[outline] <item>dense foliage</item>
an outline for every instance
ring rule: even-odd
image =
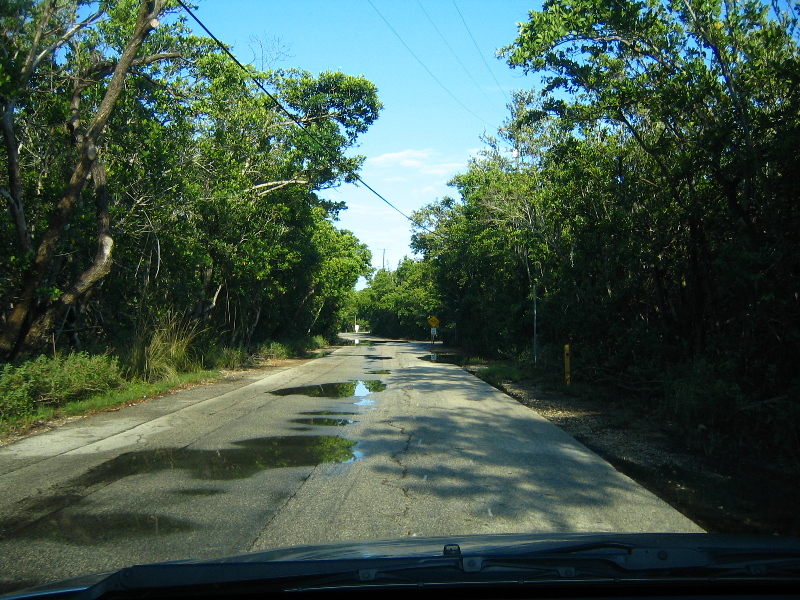
[[[422,257],[417,266],[435,281],[431,307],[414,299],[407,304],[437,311],[444,324],[456,327],[460,344],[480,354],[532,355],[535,311],[541,348],[536,359],[554,365],[564,343],[573,346],[573,379],[608,384],[644,399],[655,399],[665,415],[709,432],[737,431],[739,440],[775,442],[783,451],[800,452],[797,425],[800,421],[800,118],[800,58],[796,6],[747,0],[649,0],[609,3],[598,0],[549,0],[521,26],[517,40],[503,51],[510,65],[541,77],[541,90],[516,93],[508,122],[479,158],[452,181],[459,198],[445,198],[416,212],[413,245]],[[518,150],[516,160],[503,151],[504,145]]]
[[[423,339],[430,334],[426,319],[433,314],[436,307],[434,281],[426,263],[405,258],[401,261],[396,270],[380,269],[369,279],[369,286],[357,293],[358,313],[374,334],[391,337],[405,337],[415,339]]]
[[[372,82],[334,71],[313,75],[299,69],[244,72],[210,40],[190,34],[174,2],[14,0],[0,7],[0,103],[2,107],[2,194],[7,207],[0,232],[0,360],[11,360],[49,347],[123,350],[178,319],[193,340],[216,346],[253,347],[267,340],[330,334],[337,331],[357,278],[370,272],[370,252],[354,236],[333,226],[342,205],[321,200],[316,192],[353,179],[364,158],[344,155],[377,116],[381,106]],[[303,132],[276,103],[275,97],[305,126]],[[273,92],[269,96],[254,84],[251,75]]]

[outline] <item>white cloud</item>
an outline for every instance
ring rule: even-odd
[[[466,162],[451,162],[449,163],[442,163],[426,165],[420,169],[425,174],[441,176],[451,174],[460,170],[465,170],[466,166]]]
[[[465,169],[467,164],[465,159],[455,161],[453,157],[444,157],[439,153],[430,149],[409,149],[398,152],[388,153],[367,159],[368,166],[386,169],[406,169],[414,171],[422,175],[431,175],[440,177],[453,174],[458,171]],[[398,181],[408,179],[400,176],[394,176],[384,181]]]
[[[387,153],[374,157],[367,158],[367,163],[390,166],[396,165],[409,166],[413,166],[419,164],[421,159],[426,159],[435,153],[430,149],[420,150],[408,149],[399,152]]]
[[[434,186],[426,186],[420,189],[414,189],[412,192],[412,197],[417,198],[422,198],[429,199],[429,201],[433,201],[436,194],[437,190]]]

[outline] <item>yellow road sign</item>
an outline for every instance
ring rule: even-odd
[[[430,316],[427,321],[431,327],[437,327],[440,322],[438,318],[435,316]]]

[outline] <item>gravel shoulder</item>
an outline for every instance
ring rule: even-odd
[[[500,389],[548,419],[605,459],[616,468],[650,490],[711,533],[785,535],[800,535],[800,477],[798,473],[784,473],[766,460],[748,456],[746,449],[734,456],[709,456],[704,451],[700,432],[686,432],[645,412],[620,403],[572,397],[546,390],[530,382],[506,382],[496,384]]]

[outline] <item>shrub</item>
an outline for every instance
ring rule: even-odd
[[[259,358],[264,359],[277,359],[288,358],[294,355],[290,347],[285,344],[273,341],[274,342],[268,342],[260,345],[256,353]]]
[[[214,347],[203,353],[203,361],[206,368],[219,369],[232,369],[252,362],[252,358],[245,348],[239,347]]]
[[[90,356],[84,352],[51,358],[44,356],[17,365],[5,364],[0,371],[0,422],[33,415],[41,405],[56,406],[84,398],[119,387],[124,382],[116,358],[105,355]]]

